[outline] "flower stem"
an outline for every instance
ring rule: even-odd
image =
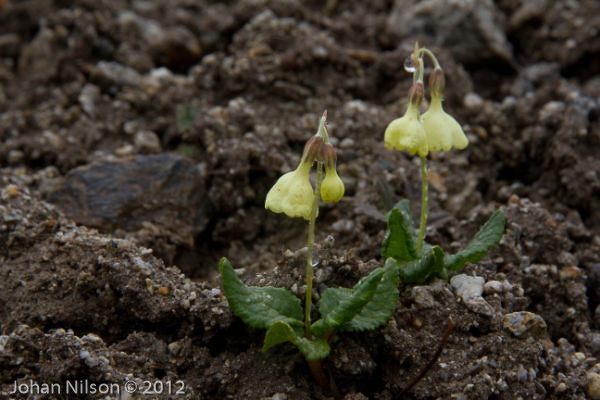
[[[426,157],[420,157],[421,159],[422,188],[422,195],[421,202],[422,202],[419,233],[418,238],[417,249],[419,252],[421,251],[424,239],[426,227],[426,223],[428,212],[428,183],[427,174]]]
[[[421,48],[417,51],[419,51],[419,53],[423,53],[429,56],[429,57],[434,64],[434,67],[437,68],[441,69],[441,66],[439,62],[433,53],[429,49],[425,48]]]
[[[310,317],[312,305],[312,292],[313,270],[312,259],[314,244],[314,238],[315,224],[319,203],[322,177],[323,173],[323,162],[317,162],[317,168],[314,195],[309,224],[307,244],[307,259],[306,282],[305,318],[305,335],[308,339],[312,338],[311,329],[311,319]]]

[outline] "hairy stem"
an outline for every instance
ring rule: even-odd
[[[312,305],[312,292],[313,270],[312,259],[314,244],[314,237],[315,225],[320,197],[321,183],[323,172],[323,163],[318,161],[317,168],[314,195],[309,224],[307,244],[307,259],[306,282],[307,286],[306,290],[305,311],[305,335],[308,339],[312,338],[311,329],[311,317],[310,317]]]
[[[428,183],[427,174],[426,157],[421,157],[422,188],[421,209],[420,225],[417,246],[417,251],[421,252],[425,234],[426,227],[426,223],[428,214]]]

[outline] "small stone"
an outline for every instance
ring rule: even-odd
[[[519,312],[514,312],[505,315],[503,319],[503,327],[509,330],[514,335],[517,337],[526,337],[531,336],[538,337],[542,337],[546,334],[547,326],[542,317],[530,312],[523,311]]]
[[[565,110],[566,106],[563,102],[557,101],[550,101],[543,106],[538,114],[539,121],[543,123],[549,123],[555,121],[560,121],[561,115]]]
[[[517,376],[518,381],[522,382],[526,382],[528,379],[528,373],[526,368],[521,364],[519,364],[519,367],[516,373],[516,378]]]
[[[460,274],[453,277],[450,282],[457,296],[462,297],[464,301],[469,298],[478,297],[482,296],[485,281],[483,277],[477,277],[469,276],[465,274]]]
[[[13,149],[8,152],[7,157],[7,163],[10,165],[16,165],[22,163],[25,157],[24,152],[20,150]]]
[[[486,282],[484,285],[484,293],[487,294],[492,294],[499,293],[503,292],[503,287],[502,282],[494,280],[493,280]]]
[[[590,348],[590,350],[594,353],[600,351],[600,333],[598,332],[594,332],[590,333],[587,339],[587,344]]]
[[[472,298],[468,298],[464,300],[464,303],[467,308],[473,312],[479,314],[484,315],[491,318],[494,314],[494,309],[486,300],[481,297],[474,297]]]
[[[591,399],[598,400],[600,399],[600,373],[594,372],[589,372],[586,377],[587,379],[587,391],[588,395]]]
[[[575,266],[569,266],[567,267],[561,268],[558,275],[559,275],[559,280],[562,281],[569,279],[573,279],[578,277],[581,276],[582,271],[577,267]]]
[[[12,198],[18,195],[19,191],[18,187],[12,184],[8,184],[2,191],[2,196],[1,196],[3,200],[8,200],[6,199]]]
[[[158,293],[162,295],[168,295],[170,291],[169,287],[165,286],[162,286],[158,288]]]
[[[176,355],[180,350],[182,346],[180,345],[182,344],[177,341],[176,341],[169,344],[168,347],[169,352],[173,355]]]
[[[114,150],[114,154],[119,157],[123,157],[131,155],[135,153],[135,149],[133,145],[129,144],[120,147]]]
[[[432,308],[435,306],[436,302],[433,295],[430,286],[414,286],[411,292],[411,298],[415,303],[420,305],[424,308]]]
[[[153,294],[154,289],[153,282],[151,279],[147,278],[146,279],[145,281],[147,289],[151,295],[152,294]]]
[[[288,398],[286,394],[284,393],[277,393],[272,396],[267,398],[264,399],[266,400],[287,400]]]
[[[344,138],[340,143],[339,147],[342,149],[348,149],[354,147],[355,143],[355,141],[351,138]]]
[[[161,146],[160,141],[157,134],[151,131],[144,130],[136,133],[134,141],[136,148],[141,151],[149,153],[161,153]]]
[[[463,100],[463,103],[465,107],[472,110],[476,110],[481,108],[484,102],[483,100],[478,94],[471,92],[466,95]]]

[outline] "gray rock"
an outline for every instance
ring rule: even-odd
[[[492,317],[495,312],[492,306],[481,297],[484,289],[484,279],[480,277],[467,276],[466,274],[460,274],[451,278],[451,284],[457,296],[461,297],[466,307],[473,312],[487,316]]]
[[[465,300],[476,297],[481,297],[483,292],[484,286],[485,281],[483,277],[477,277],[469,276],[465,274],[460,274],[453,277],[450,282],[457,296],[461,297]]]
[[[152,248],[162,257],[169,261],[174,255],[174,245],[191,246],[195,235],[204,229],[208,216],[204,214],[206,202],[204,176],[192,161],[180,155],[162,153],[155,155],[143,155],[117,161],[105,161],[73,169],[57,185],[48,196],[50,201],[58,206],[69,217],[78,223],[108,231],[117,228],[126,232],[134,232],[138,240],[138,244]]]

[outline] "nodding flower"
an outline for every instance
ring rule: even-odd
[[[409,92],[409,102],[407,110],[403,117],[394,120],[387,126],[384,137],[385,145],[388,149],[406,150],[413,156],[416,152],[421,157],[425,157],[429,150],[425,131],[420,120],[420,105],[423,98],[424,87],[422,82],[417,82],[411,88]]]
[[[284,213],[290,217],[300,217],[310,220],[314,201],[319,201],[311,184],[309,176],[313,163],[317,162],[325,166],[325,177],[321,183],[320,194],[324,202],[338,202],[344,194],[344,184],[337,174],[336,167],[336,153],[329,141],[326,124],[326,111],[320,121],[318,132],[308,140],[304,148],[302,159],[296,170],[287,173],[280,177],[268,193],[265,202],[265,208],[277,213]]]
[[[455,119],[444,111],[442,105],[442,97],[445,84],[442,69],[436,68],[430,77],[431,99],[431,103],[428,110],[422,115],[423,125],[426,134],[427,142],[430,151],[448,151],[453,147],[459,149],[463,149],[467,147],[468,141],[460,125]]]
[[[308,176],[313,162],[302,160],[296,170],[287,173],[280,177],[272,188],[268,192],[265,203],[265,208],[277,213],[284,213],[290,217],[301,217],[309,221],[311,215],[312,203],[314,199],[314,192]]]

